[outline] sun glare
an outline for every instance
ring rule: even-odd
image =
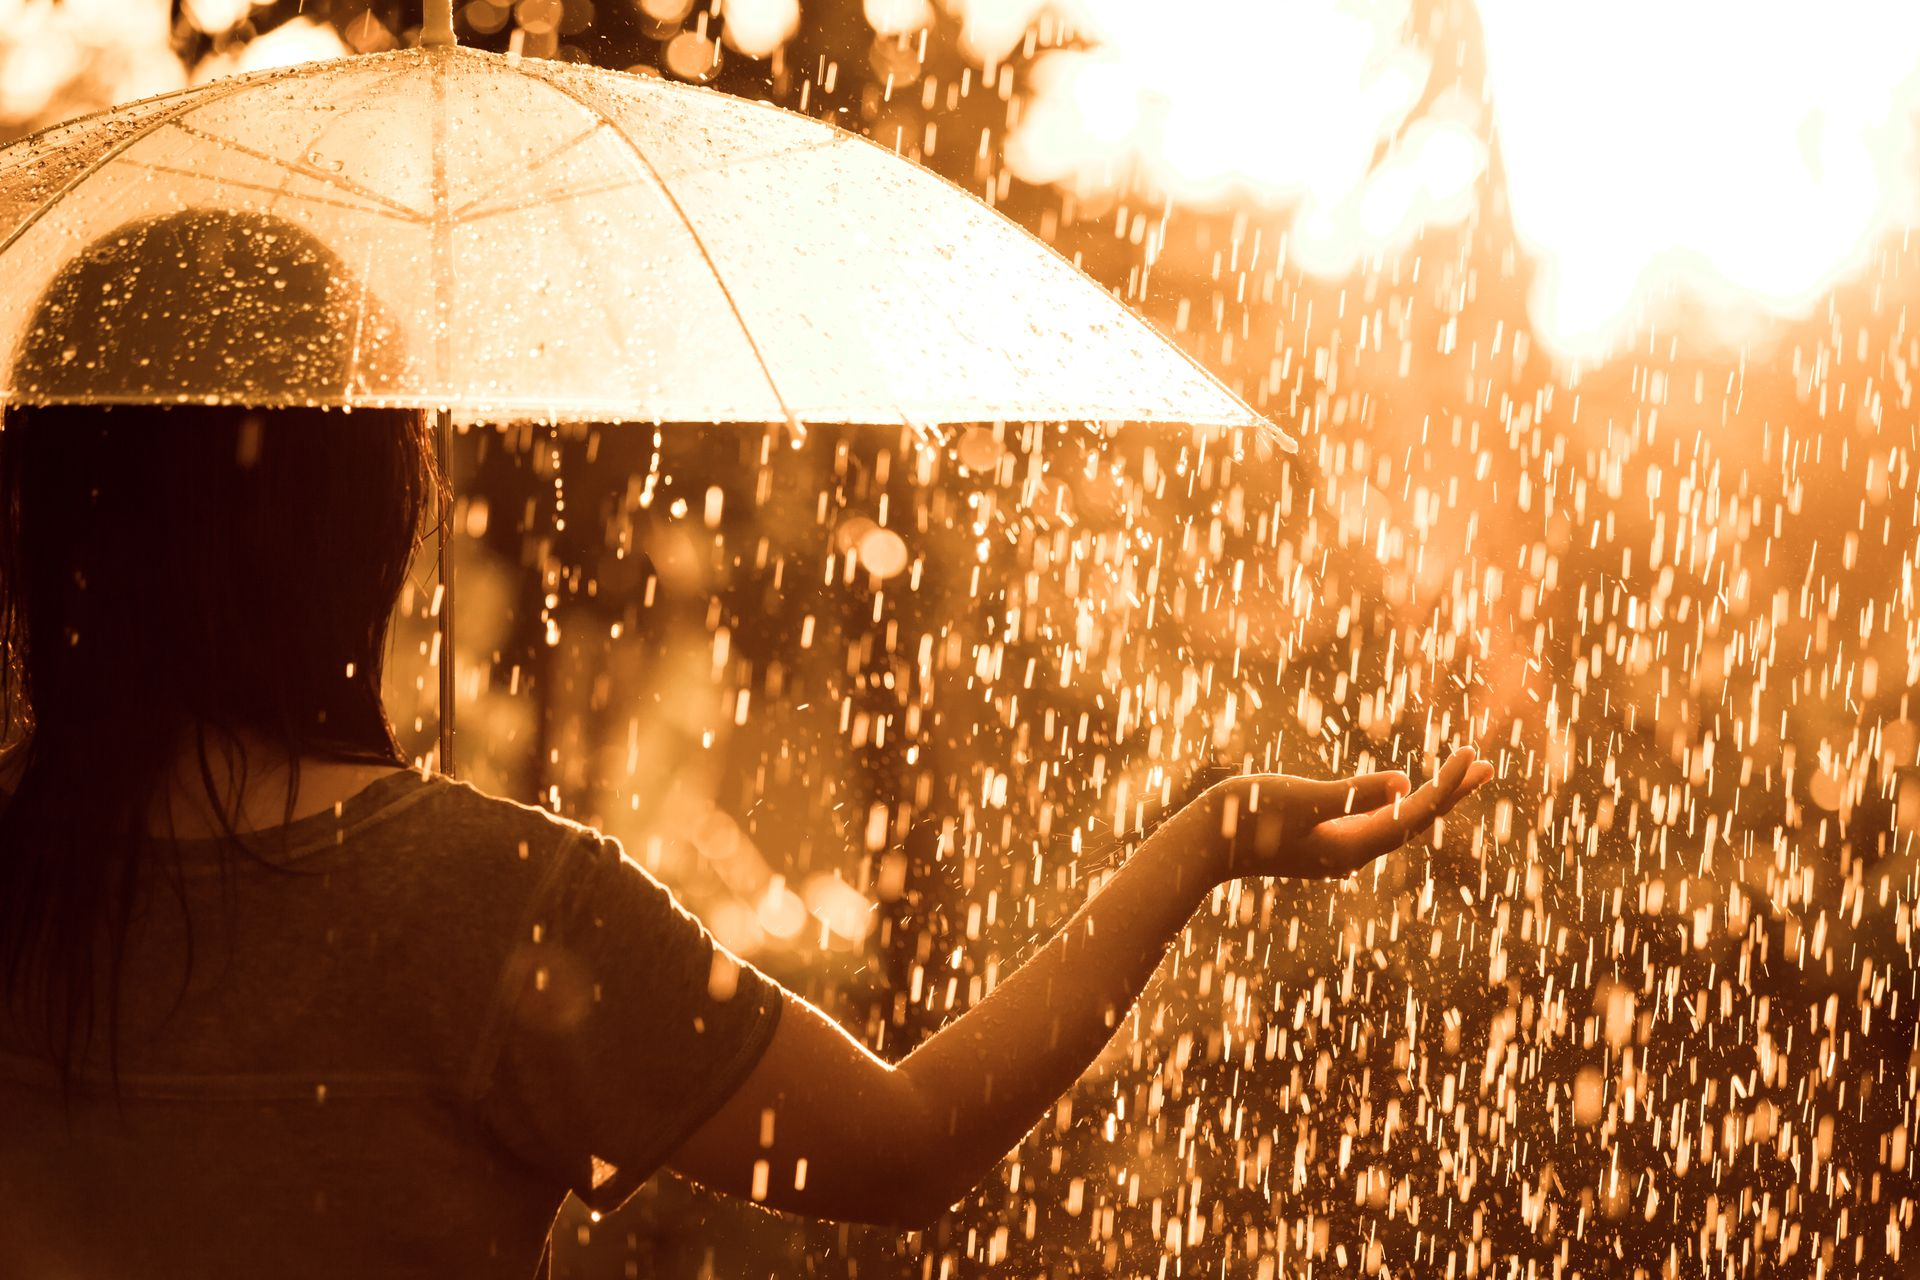
[[[1876,0],[1805,9],[1710,0],[1604,6],[1476,0],[1487,68],[1484,96],[1435,83],[1434,55],[1416,35],[1406,0],[1242,0],[1213,6],[1211,23],[1181,22],[1167,6],[1136,0],[1077,0],[1053,9],[1072,31],[1071,46],[1041,52],[1006,157],[1016,176],[1088,193],[1142,190],[1184,205],[1260,204],[1292,211],[1290,258],[1315,276],[1344,277],[1370,256],[1399,251],[1425,227],[1457,224],[1475,209],[1495,149],[1519,241],[1536,265],[1531,321],[1548,347],[1565,356],[1598,356],[1676,303],[1704,316],[1709,336],[1742,341],[1767,317],[1803,314],[1828,288],[1860,269],[1881,237],[1915,218],[1915,112],[1920,109],[1920,9]],[[1028,0],[961,0],[964,32],[977,57],[989,63],[1011,56],[1040,11]]]
[[[1401,248],[1422,226],[1456,222],[1472,209],[1472,192],[1486,166],[1478,104],[1448,89],[1432,92],[1433,60],[1409,38],[1410,6],[1405,3],[1239,3],[1218,7],[1216,23],[1183,23],[1164,6],[1128,0],[1087,0],[1064,8],[1077,45],[1039,54],[1021,117],[1007,141],[1008,164],[1023,180],[1066,184],[1084,195],[1136,187],[1187,205],[1217,206],[1250,200],[1297,209],[1291,254],[1318,275],[1345,275],[1368,256]],[[993,62],[1010,55],[1024,34],[1032,6],[1015,0],[967,0],[963,29],[977,57]]]
[[[1777,4],[1635,2],[1604,6],[1480,0],[1499,149],[1517,235],[1541,267],[1531,308],[1540,335],[1564,353],[1596,353],[1674,300],[1691,301],[1729,339],[1746,337],[1758,316],[1802,314],[1834,284],[1863,268],[1881,236],[1911,222],[1916,212],[1914,119],[1920,104],[1920,8],[1868,0],[1805,9]]]

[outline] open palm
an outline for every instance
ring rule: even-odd
[[[1257,875],[1305,878],[1342,878],[1414,838],[1493,776],[1493,766],[1478,759],[1472,747],[1453,750],[1436,776],[1414,791],[1404,772],[1376,772],[1342,780],[1316,780],[1280,774],[1242,776],[1217,785],[1206,798],[1205,810],[1217,818],[1220,838],[1214,842],[1220,879]]]

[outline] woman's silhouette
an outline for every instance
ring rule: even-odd
[[[297,406],[304,387],[372,385],[400,344],[330,253],[293,225],[263,216],[198,212],[126,227],[83,252],[51,285],[15,359],[15,387],[56,402],[111,384],[135,399],[213,375],[261,408],[44,405],[9,410],[0,439],[0,635],[8,657],[7,712],[20,743],[6,759],[0,829],[0,1251],[10,1273],[53,1276],[527,1276],[565,1192],[610,1210],[661,1164],[769,1206],[822,1217],[920,1225],[968,1190],[1092,1061],[1205,894],[1235,876],[1342,877],[1414,836],[1492,774],[1464,748],[1418,791],[1399,773],[1323,782],[1270,774],[1224,782],[1162,824],[1075,918],[1012,976],[898,1064],[883,1063],[812,1006],[729,954],[608,837],[553,815],[406,769],[378,695],[388,620],[437,485],[419,415],[394,409],[331,413]]]

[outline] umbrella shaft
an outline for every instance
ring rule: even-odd
[[[446,776],[454,775],[455,664],[454,633],[454,568],[452,550],[453,525],[452,442],[451,413],[443,408],[432,411],[438,465],[441,481],[438,533],[438,573],[441,590],[437,613],[439,672],[438,703],[439,735],[439,771]]]
[[[457,43],[452,24],[452,0],[423,0],[423,24],[419,43],[426,47],[438,47],[451,46]]]

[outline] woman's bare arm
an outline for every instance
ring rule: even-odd
[[[1162,825],[1050,941],[988,996],[893,1066],[874,1055],[806,1001],[790,995],[773,1042],[737,1093],[676,1151],[670,1166],[707,1185],[777,1208],[828,1218],[922,1226],[967,1192],[1075,1080],[1104,1046],[1207,893],[1223,880],[1252,875],[1343,877],[1416,835],[1492,775],[1464,748],[1451,756],[1437,777],[1409,796],[1404,774],[1374,774],[1344,782],[1317,782],[1278,775],[1240,778],[1214,788]]]

